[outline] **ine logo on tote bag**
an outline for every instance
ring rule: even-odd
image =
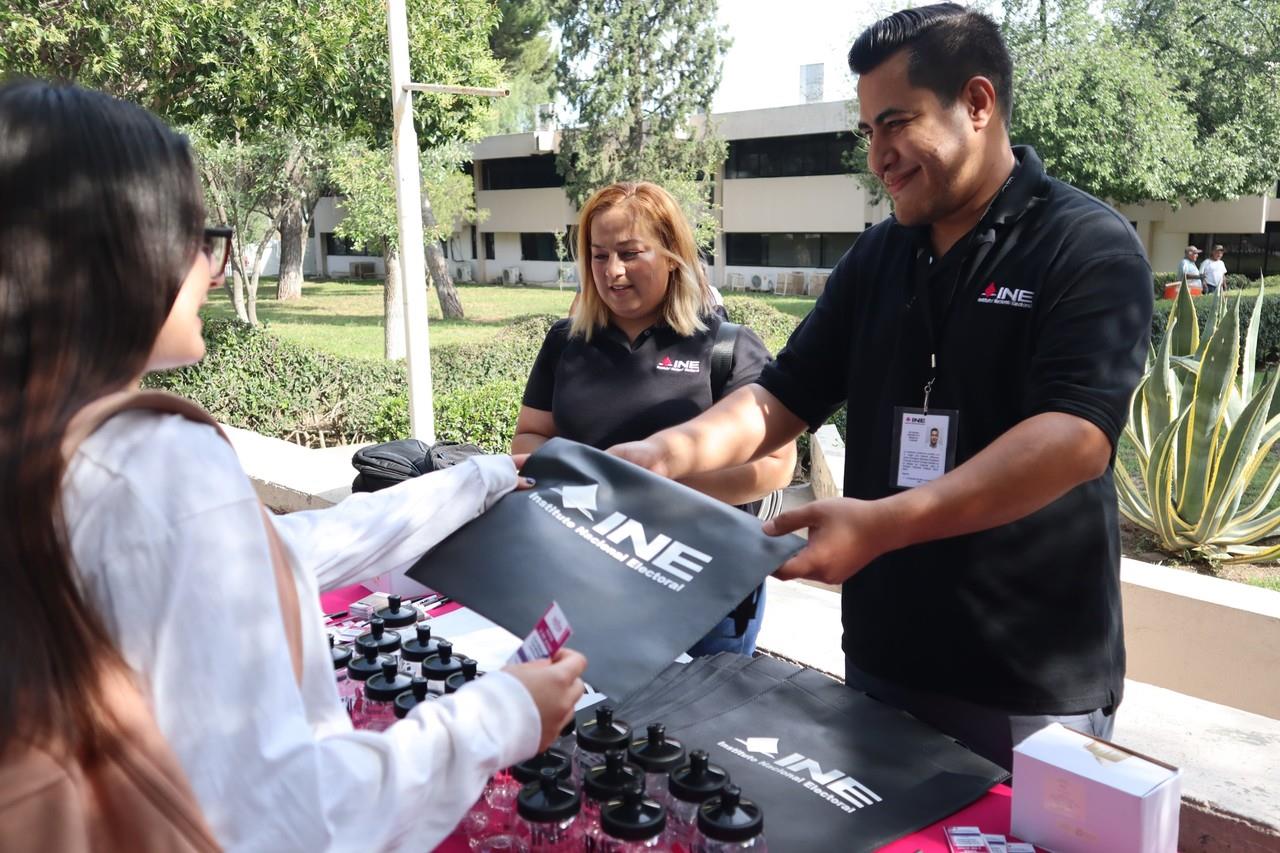
[[[589,657],[588,682],[617,700],[643,685],[726,616],[772,572],[805,544],[798,536],[766,537],[760,521],[712,498],[588,446],[554,438],[530,457],[522,473],[537,480],[536,489],[509,493],[490,510],[441,543],[408,572],[409,577],[454,598],[521,637],[555,600],[575,632],[571,644]]]

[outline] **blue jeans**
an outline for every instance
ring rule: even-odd
[[[732,615],[725,618],[692,647],[688,650],[688,654],[693,657],[713,655],[722,652],[730,652],[750,656],[754,653],[765,606],[765,592],[763,583],[758,589],[758,597],[755,610],[743,634],[736,637],[736,623]]]

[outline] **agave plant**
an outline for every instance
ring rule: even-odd
[[[1131,521],[1155,534],[1162,550],[1177,554],[1191,554],[1215,563],[1272,561],[1280,558],[1280,545],[1254,544],[1280,532],[1280,509],[1267,509],[1280,483],[1280,465],[1273,465],[1264,476],[1266,458],[1280,436],[1280,415],[1272,410],[1280,371],[1259,378],[1254,371],[1263,296],[1261,282],[1241,352],[1240,329],[1240,299],[1215,294],[1202,338],[1195,309],[1185,287],[1181,290],[1158,350],[1149,355],[1148,371],[1134,393],[1124,436],[1136,450],[1138,471],[1131,473],[1118,457],[1115,469],[1120,511]],[[1262,483],[1260,490],[1245,504],[1245,493],[1256,480]]]

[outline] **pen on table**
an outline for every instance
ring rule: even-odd
[[[336,619],[348,615],[348,610],[342,610],[331,613],[324,614],[325,620],[329,620]]]

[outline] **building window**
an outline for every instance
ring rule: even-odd
[[[557,172],[555,155],[547,155],[494,159],[482,161],[481,178],[481,190],[504,190],[555,187],[564,186],[564,178]]]
[[[353,241],[325,231],[322,235],[326,255],[336,256],[380,257],[382,253],[381,248],[365,244],[358,244]]]
[[[1254,279],[1261,275],[1272,275],[1280,272],[1280,222],[1268,222],[1263,233],[1246,233],[1216,234],[1194,233],[1189,235],[1189,243],[1204,250],[1198,261],[1207,259],[1214,244],[1220,244],[1224,247],[1223,261],[1229,274],[1242,274]]]
[[[495,236],[493,232],[483,232],[484,256],[486,260],[494,260],[496,256],[495,249]]]
[[[730,141],[725,170],[725,179],[760,178],[849,174],[861,170],[855,165],[859,160],[856,136],[849,132],[736,140]]]
[[[853,232],[830,232],[826,233],[725,233],[726,265],[832,269],[860,234]]]
[[[521,257],[523,261],[558,261],[556,250],[556,241],[554,233],[520,233]]]

